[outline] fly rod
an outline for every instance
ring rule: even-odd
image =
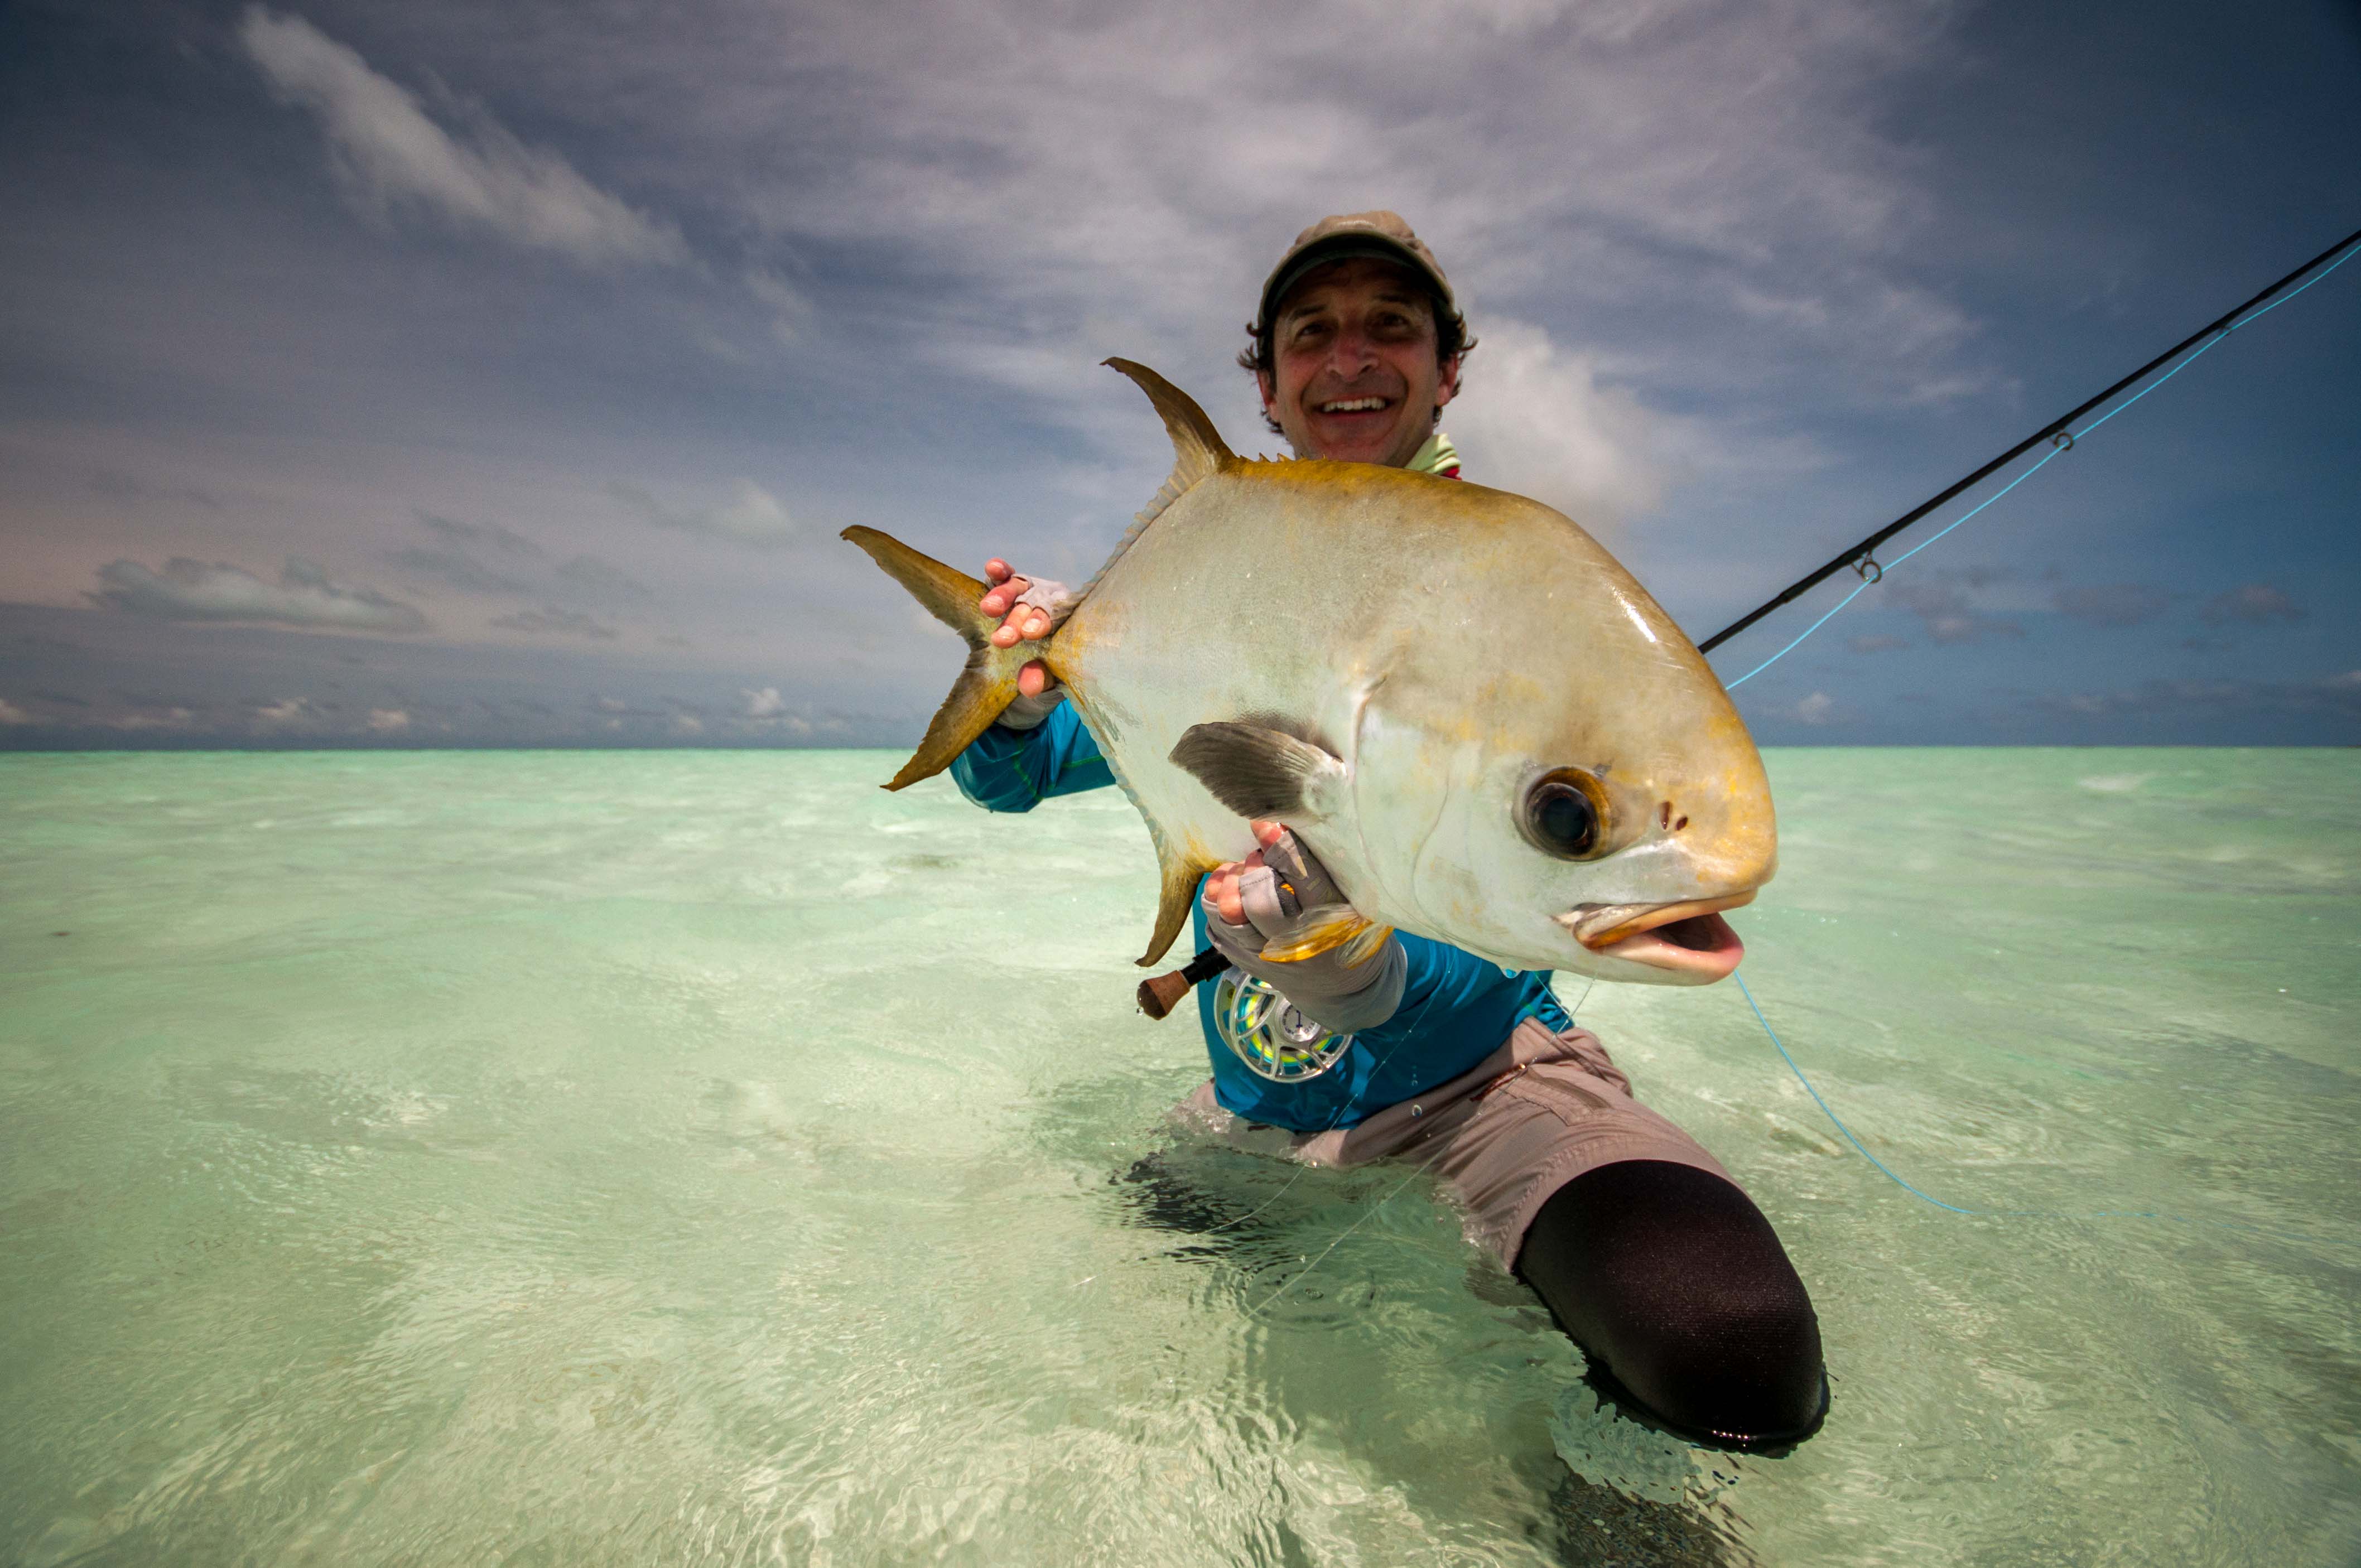
[[[2361,229],[2356,231],[2064,415],[2053,420],[2011,448],[1847,550],[1697,646],[1705,653],[1841,570],[1852,567],[1866,574],[1875,569],[1873,555],[1876,547],[2043,442],[2062,438],[2070,445],[2072,422],[2104,404],[2213,334],[2221,331],[2361,240]]]

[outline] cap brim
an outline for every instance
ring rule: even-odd
[[[1278,304],[1312,271],[1334,262],[1360,258],[1381,260],[1402,267],[1437,295],[1445,311],[1456,309],[1448,283],[1412,250],[1384,236],[1371,233],[1331,236],[1304,247],[1302,251],[1283,260],[1266,283],[1257,317],[1257,328],[1268,330]]]

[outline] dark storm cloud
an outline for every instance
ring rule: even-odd
[[[2026,707],[2053,717],[2092,718],[2129,716],[2150,718],[2189,718],[2205,719],[2326,716],[2340,721],[2348,744],[2361,736],[2361,669],[2320,680],[2300,682],[2216,679],[2157,680],[2114,690],[2043,695],[2026,699]]]
[[[498,524],[471,522],[445,517],[419,509],[413,512],[417,521],[457,548],[488,547],[500,553],[529,559],[541,559],[546,553],[533,541]]]
[[[550,607],[529,609],[497,618],[489,623],[495,627],[539,634],[553,634],[598,640],[612,640],[620,636],[618,630],[588,614]]]
[[[118,559],[99,570],[102,590],[85,596],[98,605],[131,615],[169,621],[214,621],[271,624],[292,627],[406,633],[424,631],[429,622],[416,608],[372,590],[343,588],[331,581],[321,567],[296,556],[287,559],[275,587],[234,565],[175,556],[159,574],[134,561]]]
[[[666,506],[642,486],[620,481],[609,486],[609,493],[643,521],[654,526],[741,544],[774,549],[797,542],[801,532],[776,498],[751,480],[740,479],[731,487],[728,500],[701,509],[681,510]]]
[[[391,565],[470,593],[486,594],[522,593],[527,586],[523,579],[492,569],[462,549],[404,546],[387,552],[384,558]]]
[[[518,574],[520,568],[544,560],[544,553],[536,543],[500,525],[460,521],[418,509],[413,511],[416,521],[442,541],[433,546],[405,545],[386,552],[385,558],[391,564],[466,592],[483,595],[523,594],[529,590],[529,581]],[[484,554],[506,558],[507,565],[496,567],[481,558]]]
[[[1977,609],[1971,600],[1971,585],[1941,579],[1920,578],[1898,582],[1891,586],[1892,601],[1919,616],[1929,641],[1945,645],[1971,644],[1993,637],[2022,638],[2025,630],[2017,622]]]
[[[2257,625],[2299,621],[2306,615],[2304,609],[2283,591],[2265,584],[2246,584],[2209,600],[2201,613],[2208,624],[2219,625],[2235,622]]]
[[[2062,588],[2053,594],[2053,604],[2060,613],[2094,627],[2118,628],[2140,625],[2162,613],[2170,600],[2160,589],[2138,584],[2122,583]]]
[[[224,509],[221,500],[209,492],[192,487],[152,485],[119,469],[101,467],[91,470],[86,482],[93,493],[117,501],[153,501],[187,503],[217,512]]]
[[[559,566],[554,577],[559,592],[587,602],[609,605],[646,603],[655,598],[652,589],[618,567],[595,556],[585,554],[573,557]]]

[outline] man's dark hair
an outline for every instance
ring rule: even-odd
[[[1427,300],[1437,328],[1437,365],[1448,364],[1455,356],[1463,359],[1477,346],[1477,342],[1468,332],[1464,313],[1445,307],[1441,298],[1430,288],[1421,291]],[[1275,323],[1247,323],[1249,345],[1237,355],[1236,364],[1257,377],[1276,376],[1273,340]],[[1266,413],[1265,424],[1272,434],[1285,433],[1278,422]],[[1439,423],[1440,410],[1431,411],[1430,423]]]

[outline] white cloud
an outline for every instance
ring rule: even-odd
[[[760,690],[741,689],[741,705],[739,717],[741,722],[749,728],[777,731],[798,737],[810,736],[815,730],[815,724],[806,717],[789,711],[787,703],[776,687],[766,687]]]
[[[179,557],[168,561],[160,574],[126,558],[100,569],[101,591],[86,596],[100,606],[153,620],[170,621],[227,621],[274,624],[300,628],[410,633],[424,630],[429,623],[418,609],[370,590],[344,588],[332,582],[319,565],[291,555],[283,566],[278,586],[267,584],[237,566]]]
[[[1664,417],[1643,410],[1630,394],[1598,386],[1594,357],[1561,348],[1545,330],[1521,323],[1499,318],[1484,325],[1466,394],[1444,410],[1444,423],[1465,450],[1481,453],[1481,482],[1543,499],[1596,532],[1611,533],[1624,519],[1656,509],[1664,493]]]
[[[312,717],[309,703],[302,697],[289,697],[271,705],[255,707],[254,716],[258,726],[272,727],[306,722]]]
[[[773,334],[782,344],[793,345],[814,307],[802,292],[772,269],[751,266],[742,273],[742,280],[749,293],[769,314]]]
[[[2233,620],[2257,625],[2279,621],[2290,622],[2303,619],[2305,610],[2285,592],[2268,585],[2253,583],[2233,588],[2208,601],[2201,613],[2207,623],[2220,625]]]
[[[194,712],[187,707],[169,707],[160,713],[130,713],[119,716],[109,721],[111,728],[126,731],[138,731],[160,729],[183,729],[191,727],[194,718]]]
[[[381,734],[394,734],[407,730],[412,720],[406,710],[379,708],[370,710],[366,725],[369,730]]]
[[[339,172],[357,197],[378,207],[412,202],[460,225],[491,233],[521,246],[558,252],[583,265],[686,262],[689,253],[677,232],[594,186],[555,153],[527,147],[482,115],[464,143],[430,117],[410,92],[372,70],[355,50],[324,35],[301,17],[279,16],[258,5],[247,8],[237,30],[238,40],[281,100],[309,109],[320,118]]]
[[[1836,703],[1827,693],[1816,690],[1797,701],[1791,710],[1791,717],[1806,725],[1820,726],[1832,722],[1836,712]]]
[[[5,699],[0,699],[0,725],[22,725],[33,722],[31,716]]]
[[[750,478],[735,479],[724,500],[708,507],[686,512],[664,504],[642,487],[621,482],[610,486],[609,492],[653,525],[756,546],[776,547],[792,542],[800,532],[780,500]]]

